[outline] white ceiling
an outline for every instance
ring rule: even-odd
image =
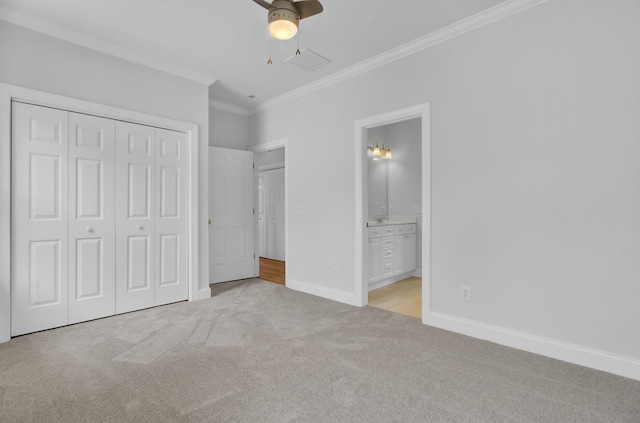
[[[287,41],[269,40],[266,29],[267,11],[250,0],[0,0],[0,18],[27,27],[139,63],[147,65],[209,85],[210,99],[248,112],[271,100],[390,51],[502,3],[516,3],[524,0],[322,0],[325,12],[300,21],[300,49],[308,48],[330,60],[329,64],[310,72],[305,71],[283,61],[296,52],[297,38]],[[273,65],[267,65],[270,43]]]

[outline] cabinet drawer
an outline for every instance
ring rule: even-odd
[[[374,238],[378,238],[384,236],[393,235],[393,226],[387,226],[389,225],[385,226],[368,227],[368,237],[369,239]]]
[[[394,237],[386,237],[382,239],[382,244],[383,248],[394,248],[395,246],[395,241]]]
[[[394,235],[394,226],[392,225],[388,225],[390,226],[383,226],[382,229],[383,227],[382,235],[385,236],[390,236]]]
[[[397,235],[412,234],[416,232],[416,224],[403,224],[401,225],[395,225],[395,234]]]
[[[394,256],[394,252],[395,248],[391,247],[392,248],[384,248],[382,258],[385,259],[393,258]]]
[[[388,260],[384,260],[382,263],[382,276],[383,278],[393,276],[395,273],[394,259],[389,259]]]

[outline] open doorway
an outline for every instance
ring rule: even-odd
[[[287,229],[287,156],[286,139],[256,146],[253,150],[255,154],[256,186],[256,250],[258,257],[258,274],[261,279],[286,286]]]
[[[284,158],[284,147],[255,154],[255,162],[258,175],[258,204],[256,210],[258,217],[258,242],[259,264],[259,277],[268,281],[284,285],[286,272],[285,259],[285,211],[284,178],[285,169]]]
[[[365,128],[368,150],[366,166],[367,211],[368,277],[368,305],[418,318],[422,318],[421,244],[422,232],[421,211],[422,206],[421,193],[421,117],[417,117],[397,122]]]
[[[430,199],[429,138],[430,134],[429,107],[428,103],[355,121],[356,175],[356,240],[356,293],[360,295],[362,305],[368,304],[419,317],[426,321],[430,308],[429,284],[430,254]],[[391,158],[381,158],[389,147]],[[381,153],[374,150],[377,146]]]

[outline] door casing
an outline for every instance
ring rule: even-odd
[[[427,321],[431,309],[430,300],[430,256],[430,230],[431,226],[430,217],[430,190],[430,103],[423,103],[415,106],[389,112],[357,120],[354,124],[355,140],[354,144],[355,150],[355,248],[355,275],[356,279],[355,296],[356,305],[363,306],[368,305],[368,286],[365,254],[367,243],[365,227],[368,217],[366,189],[367,178],[366,153],[366,129],[398,122],[415,118],[421,118],[421,161],[422,227],[422,315],[423,324]]]

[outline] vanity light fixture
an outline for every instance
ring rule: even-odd
[[[373,146],[367,146],[367,156],[373,160],[376,161],[380,160],[381,158],[386,159],[392,159],[392,154],[389,146],[385,146],[384,144],[378,145],[377,141]]]

